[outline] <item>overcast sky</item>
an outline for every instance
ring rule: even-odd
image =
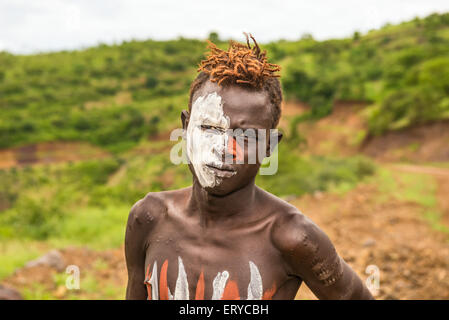
[[[395,23],[412,19],[416,16],[423,17],[434,12],[449,12],[449,0],[300,0],[255,1],[235,0],[216,1],[212,0],[68,0],[0,0],[0,49],[16,53],[28,53],[79,48],[95,45],[99,43],[119,43],[124,40],[137,39],[172,39],[181,36],[192,38],[206,38],[210,31],[217,31],[222,38],[232,38],[244,41],[243,31],[250,32],[261,42],[279,39],[298,39],[303,33],[310,33],[317,39],[342,38],[350,35],[357,30],[363,32],[380,27],[388,22]]]

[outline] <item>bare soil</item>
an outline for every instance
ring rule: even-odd
[[[380,283],[378,299],[449,299],[449,238],[447,234],[438,232],[423,220],[422,213],[423,208],[414,203],[389,199],[385,202],[379,202],[379,192],[375,185],[360,185],[343,197],[333,194],[325,194],[308,195],[294,201],[295,205],[320,226],[328,235],[341,255],[364,281],[370,276],[366,272],[366,268],[370,265],[378,266],[380,273]],[[314,294],[304,285],[299,292],[297,298],[302,299],[315,299]],[[445,178],[445,183],[449,182],[449,178]],[[446,193],[442,198],[448,198]]]
[[[449,160],[449,120],[419,125],[413,127],[387,133],[381,136],[376,137],[372,137],[366,140],[361,147],[362,152],[371,157],[385,161],[394,161],[425,162],[440,162]]]

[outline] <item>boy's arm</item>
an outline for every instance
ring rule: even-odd
[[[319,299],[374,299],[369,290],[358,276],[343,259],[339,256],[327,235],[315,224],[299,212],[294,214],[289,214],[287,219],[277,227],[274,234],[283,254],[289,270],[292,274],[301,278]]]
[[[145,271],[145,234],[144,229],[145,221],[144,216],[145,212],[142,209],[142,204],[143,200],[139,200],[132,208],[129,215],[126,229],[125,242],[125,256],[128,274],[128,281],[126,293],[126,299],[147,299],[147,294],[146,287],[144,283]]]

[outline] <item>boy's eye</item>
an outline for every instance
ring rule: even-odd
[[[247,132],[243,133],[237,134],[234,136],[238,139],[243,139],[245,141],[252,141],[257,139],[257,135],[251,132]]]
[[[207,131],[215,133],[220,133],[225,132],[225,130],[221,128],[212,126],[210,125],[201,125],[200,127],[203,131]]]

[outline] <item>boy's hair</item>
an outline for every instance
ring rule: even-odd
[[[189,110],[191,110],[193,96],[195,91],[199,89],[207,80],[218,83],[218,85],[228,85],[235,84],[250,88],[267,92],[270,101],[273,109],[272,113],[273,117],[272,127],[275,128],[278,124],[280,118],[281,112],[282,92],[278,74],[275,73],[281,70],[280,66],[273,64],[267,62],[266,51],[262,52],[253,36],[249,35],[255,44],[252,48],[250,44],[248,35],[244,33],[247,41],[247,45],[240,44],[231,40],[227,51],[222,50],[208,40],[210,52],[206,59],[201,62],[197,71],[200,72],[191,85],[190,89]]]

